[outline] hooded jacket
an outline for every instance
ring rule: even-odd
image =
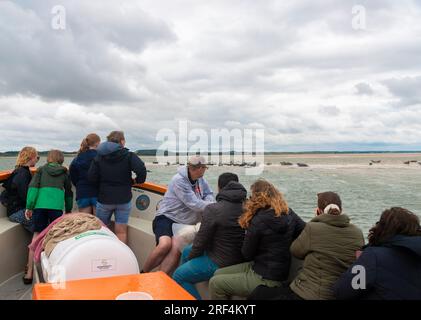
[[[38,169],[30,183],[27,196],[26,208],[30,210],[37,209],[46,209],[61,210],[65,209],[66,212],[71,212],[73,204],[73,195],[71,182],[65,167],[56,163],[48,163]]]
[[[190,181],[188,174],[188,166],[183,166],[178,169],[177,174],[173,177],[160,204],[156,216],[165,215],[170,219],[177,223],[193,225],[201,221],[203,211],[207,205],[214,202],[213,193],[207,182],[204,178],[199,178],[193,185]]]
[[[291,253],[299,259],[304,259],[303,267],[301,271],[292,282],[290,287],[297,295],[306,300],[329,300],[334,299],[333,290],[332,286],[339,277],[356,259],[356,251],[361,249],[364,244],[364,238],[361,230],[355,226],[351,224],[348,216],[344,214],[336,215],[322,214],[310,220],[301,234],[291,245]]]
[[[189,255],[189,259],[193,259],[202,255],[206,252],[210,259],[216,263],[220,268],[240,263],[244,261],[241,251],[244,238],[244,230],[239,226],[238,219],[243,211],[242,205],[247,195],[247,191],[240,183],[232,181],[225,186],[218,194],[216,198],[217,203],[208,205],[204,210],[203,216],[200,228],[194,240],[192,248]]]
[[[254,215],[246,232],[242,250],[242,254],[246,261],[253,261],[253,270],[262,277],[269,280],[282,281],[288,278],[289,271],[291,260],[291,255],[289,249],[292,241],[298,237],[305,226],[305,222],[290,208],[287,215],[283,214],[278,217],[275,214],[274,209],[261,209]]]
[[[88,172],[88,180],[98,187],[98,201],[103,204],[122,204],[130,202],[132,198],[131,188],[132,186],[132,172],[136,173],[136,183],[143,183],[146,179],[147,172],[143,161],[136,155],[132,152],[118,144],[113,142],[102,142],[97,150],[97,155],[92,162]]]
[[[97,155],[97,150],[88,150],[81,153],[74,159],[70,165],[69,171],[72,183],[76,186],[76,200],[87,198],[98,197],[98,192],[97,185],[96,185],[88,180],[88,172],[90,167],[93,160]]]
[[[334,287],[335,296],[339,299],[390,300],[421,300],[421,236],[411,236],[397,235],[378,246],[368,246],[361,255],[349,269],[339,278]],[[365,274],[365,289],[353,289],[352,284],[353,279],[357,276],[357,272],[352,273],[354,266],[358,266],[359,271],[364,266]]]

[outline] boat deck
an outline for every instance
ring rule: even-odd
[[[0,284],[0,300],[32,300],[32,285],[25,285],[22,280],[24,272],[22,272],[15,275],[9,279]]]

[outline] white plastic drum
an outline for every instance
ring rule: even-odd
[[[135,274],[139,273],[139,268],[137,260],[134,254],[129,247],[122,242],[108,229],[104,227],[99,230],[88,231],[61,242],[55,247],[48,258],[43,251],[41,255],[41,263],[43,271],[44,280],[51,283],[71,280],[106,277],[120,275]]]
[[[145,292],[136,291],[134,292],[129,291],[121,294],[116,297],[116,300],[153,300],[153,297],[149,294]]]

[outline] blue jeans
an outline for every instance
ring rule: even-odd
[[[102,204],[99,202],[97,202],[96,207],[96,215],[105,225],[109,226],[110,224],[112,214],[114,213],[115,217],[115,224],[128,224],[129,217],[131,210],[131,202],[123,204]]]
[[[27,230],[32,233],[34,233],[34,226],[32,217],[28,220],[26,219],[25,214],[26,209],[23,209],[16,212],[9,216],[9,220],[20,224]]]
[[[77,200],[77,205],[79,209],[86,208],[91,206],[95,207],[97,203],[97,198],[95,197],[91,197],[89,198],[82,198]]]
[[[201,297],[194,285],[196,283],[208,280],[212,277],[214,273],[219,267],[205,254],[199,257],[186,261],[192,248],[192,245],[188,245],[183,251],[181,259],[181,264],[176,270],[173,275],[173,279],[198,300],[201,300]]]

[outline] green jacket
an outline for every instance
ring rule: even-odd
[[[334,298],[332,287],[341,274],[345,272],[348,268],[356,259],[356,251],[361,249],[364,244],[364,238],[361,230],[349,222],[349,217],[343,214],[337,215],[322,214],[312,219],[306,226],[298,238],[292,244],[290,248],[291,254],[300,259],[304,259],[303,268],[297,276],[291,283],[290,288],[298,295],[302,298],[308,300],[330,300]]]
[[[56,163],[48,163],[38,169],[30,183],[27,196],[26,208],[30,210],[37,209],[43,209],[66,210],[66,212],[71,212],[73,205],[73,193],[70,179],[66,168]]]

